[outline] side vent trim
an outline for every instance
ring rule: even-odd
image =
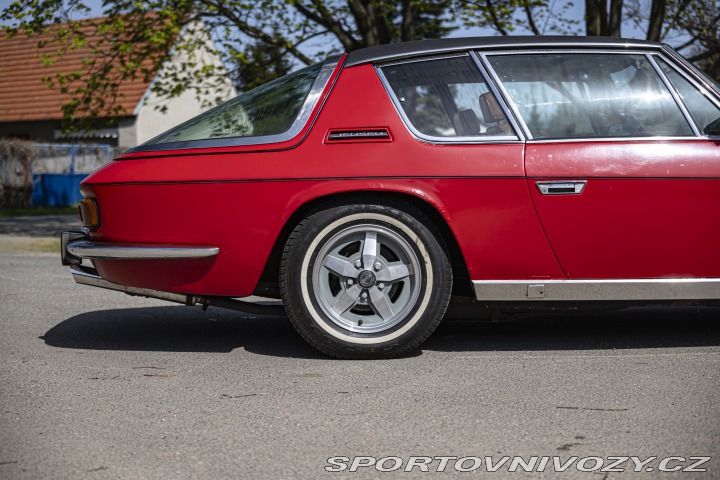
[[[335,129],[328,130],[324,142],[328,144],[333,143],[361,143],[392,142],[393,140],[388,127],[378,127],[376,128]]]

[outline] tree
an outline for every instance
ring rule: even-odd
[[[235,85],[238,90],[243,91],[251,89],[264,84],[274,79],[285,75],[290,72],[292,66],[291,63],[282,50],[276,46],[266,46],[260,43],[253,43],[244,50],[232,51],[231,55],[236,61],[237,67],[236,71],[232,73],[235,80]]]
[[[7,35],[46,35],[41,42],[47,47],[46,63],[54,62],[65,53],[91,42],[94,55],[87,58],[84,70],[48,79],[48,84],[67,92],[72,100],[64,107],[67,119],[101,116],[114,108],[113,98],[121,81],[140,75],[151,78],[169,57],[170,48],[184,52],[186,61],[172,68],[164,68],[162,77],[156,77],[152,89],[164,97],[176,96],[189,89],[205,92],[227,75],[228,70],[202,61],[203,53],[211,49],[210,38],[215,42],[236,85],[245,90],[285,73],[292,68],[313,63],[333,54],[386,43],[441,37],[460,27],[481,27],[492,34],[508,35],[512,33],[539,34],[554,33],[620,36],[623,25],[641,29],[649,39],[671,42],[715,77],[719,76],[718,6],[715,0],[627,0],[585,0],[583,21],[568,14],[575,8],[571,0],[263,0],[250,3],[240,0],[104,0],[104,17],[91,22],[71,19],[86,16],[89,10],[83,0],[17,0],[0,14]]]

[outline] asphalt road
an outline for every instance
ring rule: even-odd
[[[283,317],[260,318],[229,311],[184,307],[76,285],[55,255],[0,254],[0,479],[41,479],[328,478],[433,478],[434,473],[381,473],[369,466],[354,473],[324,473],[328,457],[492,456],[497,459],[505,455],[578,457],[599,456],[713,456],[705,473],[660,474],[653,472],[627,473],[579,472],[575,467],[563,473],[516,473],[517,478],[586,478],[594,480],[622,478],[720,478],[720,311],[708,308],[636,309],[604,314],[541,315],[510,323],[446,322],[415,356],[391,361],[338,361],[321,356],[303,342]],[[449,467],[444,474],[470,478],[507,478],[507,470],[489,474],[483,469],[466,474]]]

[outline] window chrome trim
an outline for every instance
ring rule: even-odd
[[[453,52],[455,53],[429,55],[425,56],[415,57],[403,59],[398,59],[386,61],[379,61],[373,65],[377,68],[383,68],[397,65],[415,63],[426,61],[438,60],[455,58],[468,57],[469,53],[466,51]]]
[[[556,53],[569,54],[601,54],[624,55],[641,55],[643,56],[649,52],[646,50],[608,50],[592,48],[585,49],[571,48],[564,49],[562,48],[548,48],[546,49],[538,48],[536,49],[500,50],[498,51],[477,51],[478,55],[493,56],[522,55],[545,54],[552,54]]]
[[[502,97],[507,100],[508,105],[517,121],[520,127],[526,141],[531,141],[533,137],[524,119],[520,114],[519,110],[509,94],[502,81],[501,82],[497,73],[490,64],[486,54],[483,52],[476,52],[476,54],[485,68],[489,73],[500,92],[502,92]]]
[[[662,52],[671,58],[666,59],[671,66],[672,66],[687,78],[695,83],[700,83],[711,94],[709,95],[720,108],[720,87],[709,81],[698,71],[696,67],[681,55],[667,45],[664,45]],[[682,70],[677,69],[678,65]]]
[[[714,95],[715,89],[709,89],[704,86],[708,83],[701,77],[702,83],[698,82],[698,77],[692,75],[684,69],[680,69],[677,64],[670,59],[658,53],[652,53],[651,56],[659,56],[673,70],[699,90],[701,94],[718,108],[720,108],[720,98],[716,95]],[[668,82],[672,88],[672,91],[677,93],[679,100],[684,104],[684,102],[676,88],[668,78]],[[698,136],[705,139],[709,138],[697,125]],[[653,62],[662,73],[664,77],[667,77],[657,63],[653,57]],[[688,109],[688,114],[694,125],[695,123],[691,114]],[[716,93],[720,96],[720,91]]]
[[[528,49],[612,49],[616,50],[627,49],[636,49],[657,51],[663,48],[661,44],[644,40],[595,37],[531,36],[509,36],[507,37],[473,37],[426,40],[387,45],[358,50],[349,53],[347,66],[386,61],[391,61],[418,56],[438,54],[449,54],[460,51],[477,50],[491,51],[495,50]]]
[[[507,100],[501,93],[494,78],[489,73],[489,71],[485,64],[478,58],[478,54],[474,51],[470,53],[472,59],[481,73],[492,93],[495,97],[502,110],[515,133],[521,141],[525,141],[527,137],[524,131],[519,124],[514,112],[510,108]]]
[[[168,132],[165,132],[143,144],[130,149],[125,153],[207,148],[241,146],[281,143],[295,138],[307,124],[313,111],[321,99],[322,94],[329,82],[341,59],[339,55],[325,60],[306,98],[290,128],[283,133],[271,135],[205,139],[153,144],[153,140]]]
[[[631,137],[589,137],[542,139],[533,139],[526,142],[529,144],[564,143],[577,143],[600,142],[634,142],[645,141],[650,142],[654,141],[658,142],[669,141],[699,141],[706,140],[706,138],[692,135],[693,136],[653,136]]]
[[[388,63],[378,63],[374,68],[386,92],[389,96],[404,124],[412,136],[421,141],[436,144],[467,144],[506,143],[511,144],[524,142],[521,136],[520,138],[516,132],[514,136],[507,135],[499,136],[495,135],[491,136],[466,136],[438,137],[425,134],[416,129],[405,113],[399,100],[395,94],[383,72],[382,68],[389,66],[408,63],[415,63],[422,61],[441,60],[450,58],[471,57],[466,51],[464,54],[458,55],[459,54],[408,59],[408,61],[400,61]],[[482,70],[478,69],[481,76],[486,82],[491,92],[492,87],[483,74]]]
[[[684,102],[675,88],[652,56],[646,53],[645,55],[648,60],[673,98],[676,103],[685,117],[695,136],[700,137],[701,133],[696,124],[696,123],[690,114]]]

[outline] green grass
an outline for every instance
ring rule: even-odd
[[[0,253],[22,253],[33,254],[42,253],[59,254],[61,242],[59,238],[45,237],[30,237],[22,236],[0,235]]]
[[[41,207],[19,208],[0,208],[0,217],[31,216],[54,215],[66,215],[71,214],[78,215],[78,209],[75,205],[71,207]]]

